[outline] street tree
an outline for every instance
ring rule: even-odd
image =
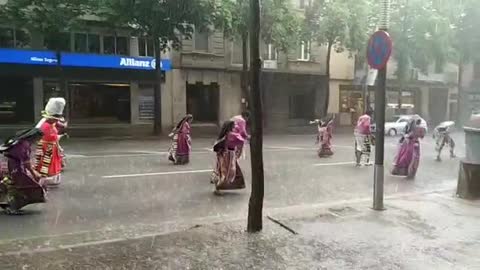
[[[258,232],[262,230],[263,226],[263,210],[264,188],[264,175],[263,152],[263,113],[260,83],[261,63],[259,43],[260,43],[261,26],[260,13],[260,0],[250,0],[250,14],[251,18],[250,25],[250,64],[251,68],[250,75],[251,97],[253,117],[252,126],[251,151],[252,183],[252,190],[249,202],[247,232]]]
[[[458,63],[459,69],[459,82],[462,81],[464,60],[472,57],[465,46],[469,43],[459,43],[457,42],[463,35],[466,40],[474,40],[475,30],[465,36],[463,30],[476,26],[463,25],[465,22],[465,5],[469,0],[456,1],[434,0],[423,1],[421,0],[394,0],[392,6],[392,25],[391,30],[394,41],[394,52],[393,57],[397,60],[398,64],[396,72],[400,87],[399,91],[401,91],[405,84],[412,79],[409,75],[412,68],[420,69],[423,73],[428,73],[430,67],[434,67],[436,73],[443,72],[443,68],[446,63]],[[460,90],[459,95],[459,104],[460,112],[464,107],[462,104],[462,93]],[[470,1],[476,5],[478,1]],[[462,118],[462,112],[458,117]],[[459,83],[459,90],[461,87],[461,83]]]
[[[315,41],[320,45],[325,46],[327,51],[326,56],[326,69],[325,73],[327,80],[325,87],[326,94],[321,114],[326,115],[328,110],[330,91],[329,87],[331,63],[331,55],[333,51],[339,53],[347,50],[353,55],[365,49],[365,41],[367,40],[368,26],[368,2],[365,0],[338,0],[334,1],[322,0],[313,0],[310,6],[305,12],[304,35],[307,40]]]
[[[264,190],[263,147],[263,119],[260,83],[261,62],[260,55],[260,40],[278,50],[287,53],[295,44],[300,32],[300,21],[294,12],[290,0],[223,0],[216,3],[214,18],[215,24],[218,29],[222,29],[227,37],[233,40],[241,40],[242,46],[242,57],[243,61],[241,86],[243,95],[251,105],[251,129],[252,137],[250,141],[252,177],[252,191],[249,203],[248,222],[247,230],[252,233],[262,230],[262,217]],[[250,62],[248,56],[249,43],[250,45]]]
[[[180,49],[183,38],[191,38],[195,30],[206,30],[213,23],[211,20],[215,1],[205,0],[166,0],[162,1],[154,0],[100,0],[97,14],[111,24],[130,29],[133,34],[140,36],[146,36],[152,39],[154,43],[156,64],[156,82],[154,85],[154,134],[161,134],[161,88],[162,74],[160,65],[161,61],[161,53],[171,49]]]
[[[85,16],[91,13],[94,1],[86,0],[8,0],[2,7],[0,14],[0,19],[5,22],[19,29],[26,29],[32,35],[41,35],[47,47],[56,51],[57,59],[57,65],[59,80],[59,89],[64,90],[68,100],[68,96],[67,85],[61,65],[61,51],[65,45],[65,41],[62,37],[73,30],[81,29],[85,24]],[[35,44],[39,47],[43,47],[43,44]]]
[[[443,6],[442,13],[452,19],[454,32],[452,39],[453,45],[455,62],[458,63],[458,68],[459,72],[458,77],[458,89],[459,95],[458,106],[459,110],[457,116],[458,120],[458,124],[462,125],[468,118],[470,113],[468,109],[468,98],[463,87],[464,73],[466,65],[480,61],[480,55],[477,53],[480,48],[480,33],[476,30],[480,22],[480,2],[473,0],[462,0],[455,4],[447,3]]]
[[[279,52],[283,52],[287,53],[292,47],[296,45],[296,40],[300,33],[300,20],[293,10],[292,4],[290,0],[260,0],[260,15],[261,19],[259,32],[260,38],[265,44],[269,44]],[[217,27],[222,29],[227,37],[233,40],[241,40],[242,48],[242,78],[241,83],[243,96],[249,98],[248,83],[248,71],[249,65],[248,50],[251,12],[250,7],[250,0],[222,0],[217,3],[216,12]]]

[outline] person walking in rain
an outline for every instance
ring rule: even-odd
[[[454,152],[455,150],[455,142],[451,136],[450,135],[451,130],[455,125],[456,124],[452,121],[448,121],[440,123],[434,130],[433,137],[435,140],[436,138],[436,146],[435,150],[437,151],[437,155],[436,159],[437,161],[441,161],[441,155],[442,151],[446,144],[447,146],[448,144],[450,151],[450,156],[451,158],[455,158],[456,156]]]

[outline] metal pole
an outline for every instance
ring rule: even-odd
[[[368,97],[368,75],[369,71],[368,64],[367,62],[365,65],[365,73],[364,82],[362,86],[363,87],[362,91],[363,99],[363,114],[367,113],[369,104]]]
[[[386,84],[387,64],[386,66],[378,71],[377,85],[375,95],[375,111],[376,133],[375,167],[374,170],[374,191],[373,210],[384,210],[384,155],[385,133],[385,118],[386,96]],[[390,2],[389,0],[382,0],[382,18],[379,29],[387,32],[388,28],[389,18]]]

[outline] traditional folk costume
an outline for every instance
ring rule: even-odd
[[[36,162],[35,167],[36,171],[42,175],[45,179],[46,184],[52,186],[58,186],[61,182],[62,160],[59,144],[59,134],[57,128],[57,122],[63,120],[62,116],[65,105],[65,100],[62,98],[51,98],[47,104],[44,112],[43,113],[43,119],[36,126],[43,132],[43,136],[37,145],[36,154]]]
[[[373,165],[370,163],[371,147],[374,143],[374,139],[371,130],[371,115],[365,114],[358,119],[356,127],[354,132],[355,142],[355,148],[356,166],[361,166],[363,160],[364,165],[368,166]]]
[[[316,142],[316,144],[319,144],[319,148],[317,152],[320,158],[325,157],[331,156],[333,155],[331,139],[333,138],[333,124],[334,120],[333,118],[328,121],[316,120],[310,122],[310,124],[312,124],[316,123],[318,126],[318,132]]]
[[[454,152],[455,148],[455,142],[451,136],[450,137],[450,132],[451,128],[455,125],[455,123],[451,121],[446,121],[448,122],[443,122],[437,126],[434,130],[433,138],[437,140],[436,141],[437,161],[441,161],[441,153],[445,145],[448,145],[450,149],[450,155],[451,159],[456,157]]]
[[[393,163],[392,175],[405,176],[409,178],[414,178],[418,169],[420,160],[420,139],[424,137],[426,132],[424,128],[416,124],[415,120],[411,120],[411,121],[407,127],[405,134],[400,141],[400,145],[396,156]]]
[[[32,143],[43,135],[39,129],[32,129],[21,133],[10,139],[0,146],[0,151],[8,160],[8,172],[0,181],[0,207],[4,209],[9,214],[21,214],[20,209],[27,205],[37,203],[42,203],[46,201],[46,193],[43,187],[38,175],[34,170],[31,164],[31,153]]]
[[[220,134],[218,139],[215,143],[213,149],[216,154],[216,164],[212,176],[212,182],[215,186],[215,192],[217,193],[222,190],[233,190],[245,188],[245,182],[244,177],[238,162],[237,148],[244,145],[244,139],[240,134],[233,131],[234,127],[234,121],[230,121],[225,123]]]
[[[190,122],[193,118],[192,115],[187,115],[182,119],[172,131],[169,136],[172,138],[172,142],[170,148],[168,152],[168,159],[176,165],[181,165],[189,163],[189,158],[191,150],[191,135],[190,137],[191,131]]]
[[[237,146],[236,151],[237,158],[240,158],[242,155],[245,142],[250,138],[250,136],[247,131],[246,126],[247,128],[247,123],[245,119],[242,115],[238,115],[233,117],[230,120],[234,122],[234,126],[233,131],[234,132],[238,134],[242,137],[244,141],[241,145]]]

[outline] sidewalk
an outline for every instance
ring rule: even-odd
[[[12,243],[8,249],[17,251],[7,253],[4,242],[0,247],[0,261],[1,269],[192,269],[400,269],[446,269],[480,269],[480,258],[477,253],[480,248],[480,201],[471,202],[452,197],[453,191],[388,198],[385,211],[377,212],[369,208],[371,202],[363,200],[320,206],[293,207],[288,209],[266,210],[265,227],[262,233],[251,235],[244,232],[245,220],[228,221],[221,223],[194,226],[188,229],[172,233],[137,237],[121,241],[99,241],[94,246],[87,243],[74,246],[48,244],[48,248],[22,247],[17,243]],[[270,220],[275,220],[286,226],[288,230]]]

